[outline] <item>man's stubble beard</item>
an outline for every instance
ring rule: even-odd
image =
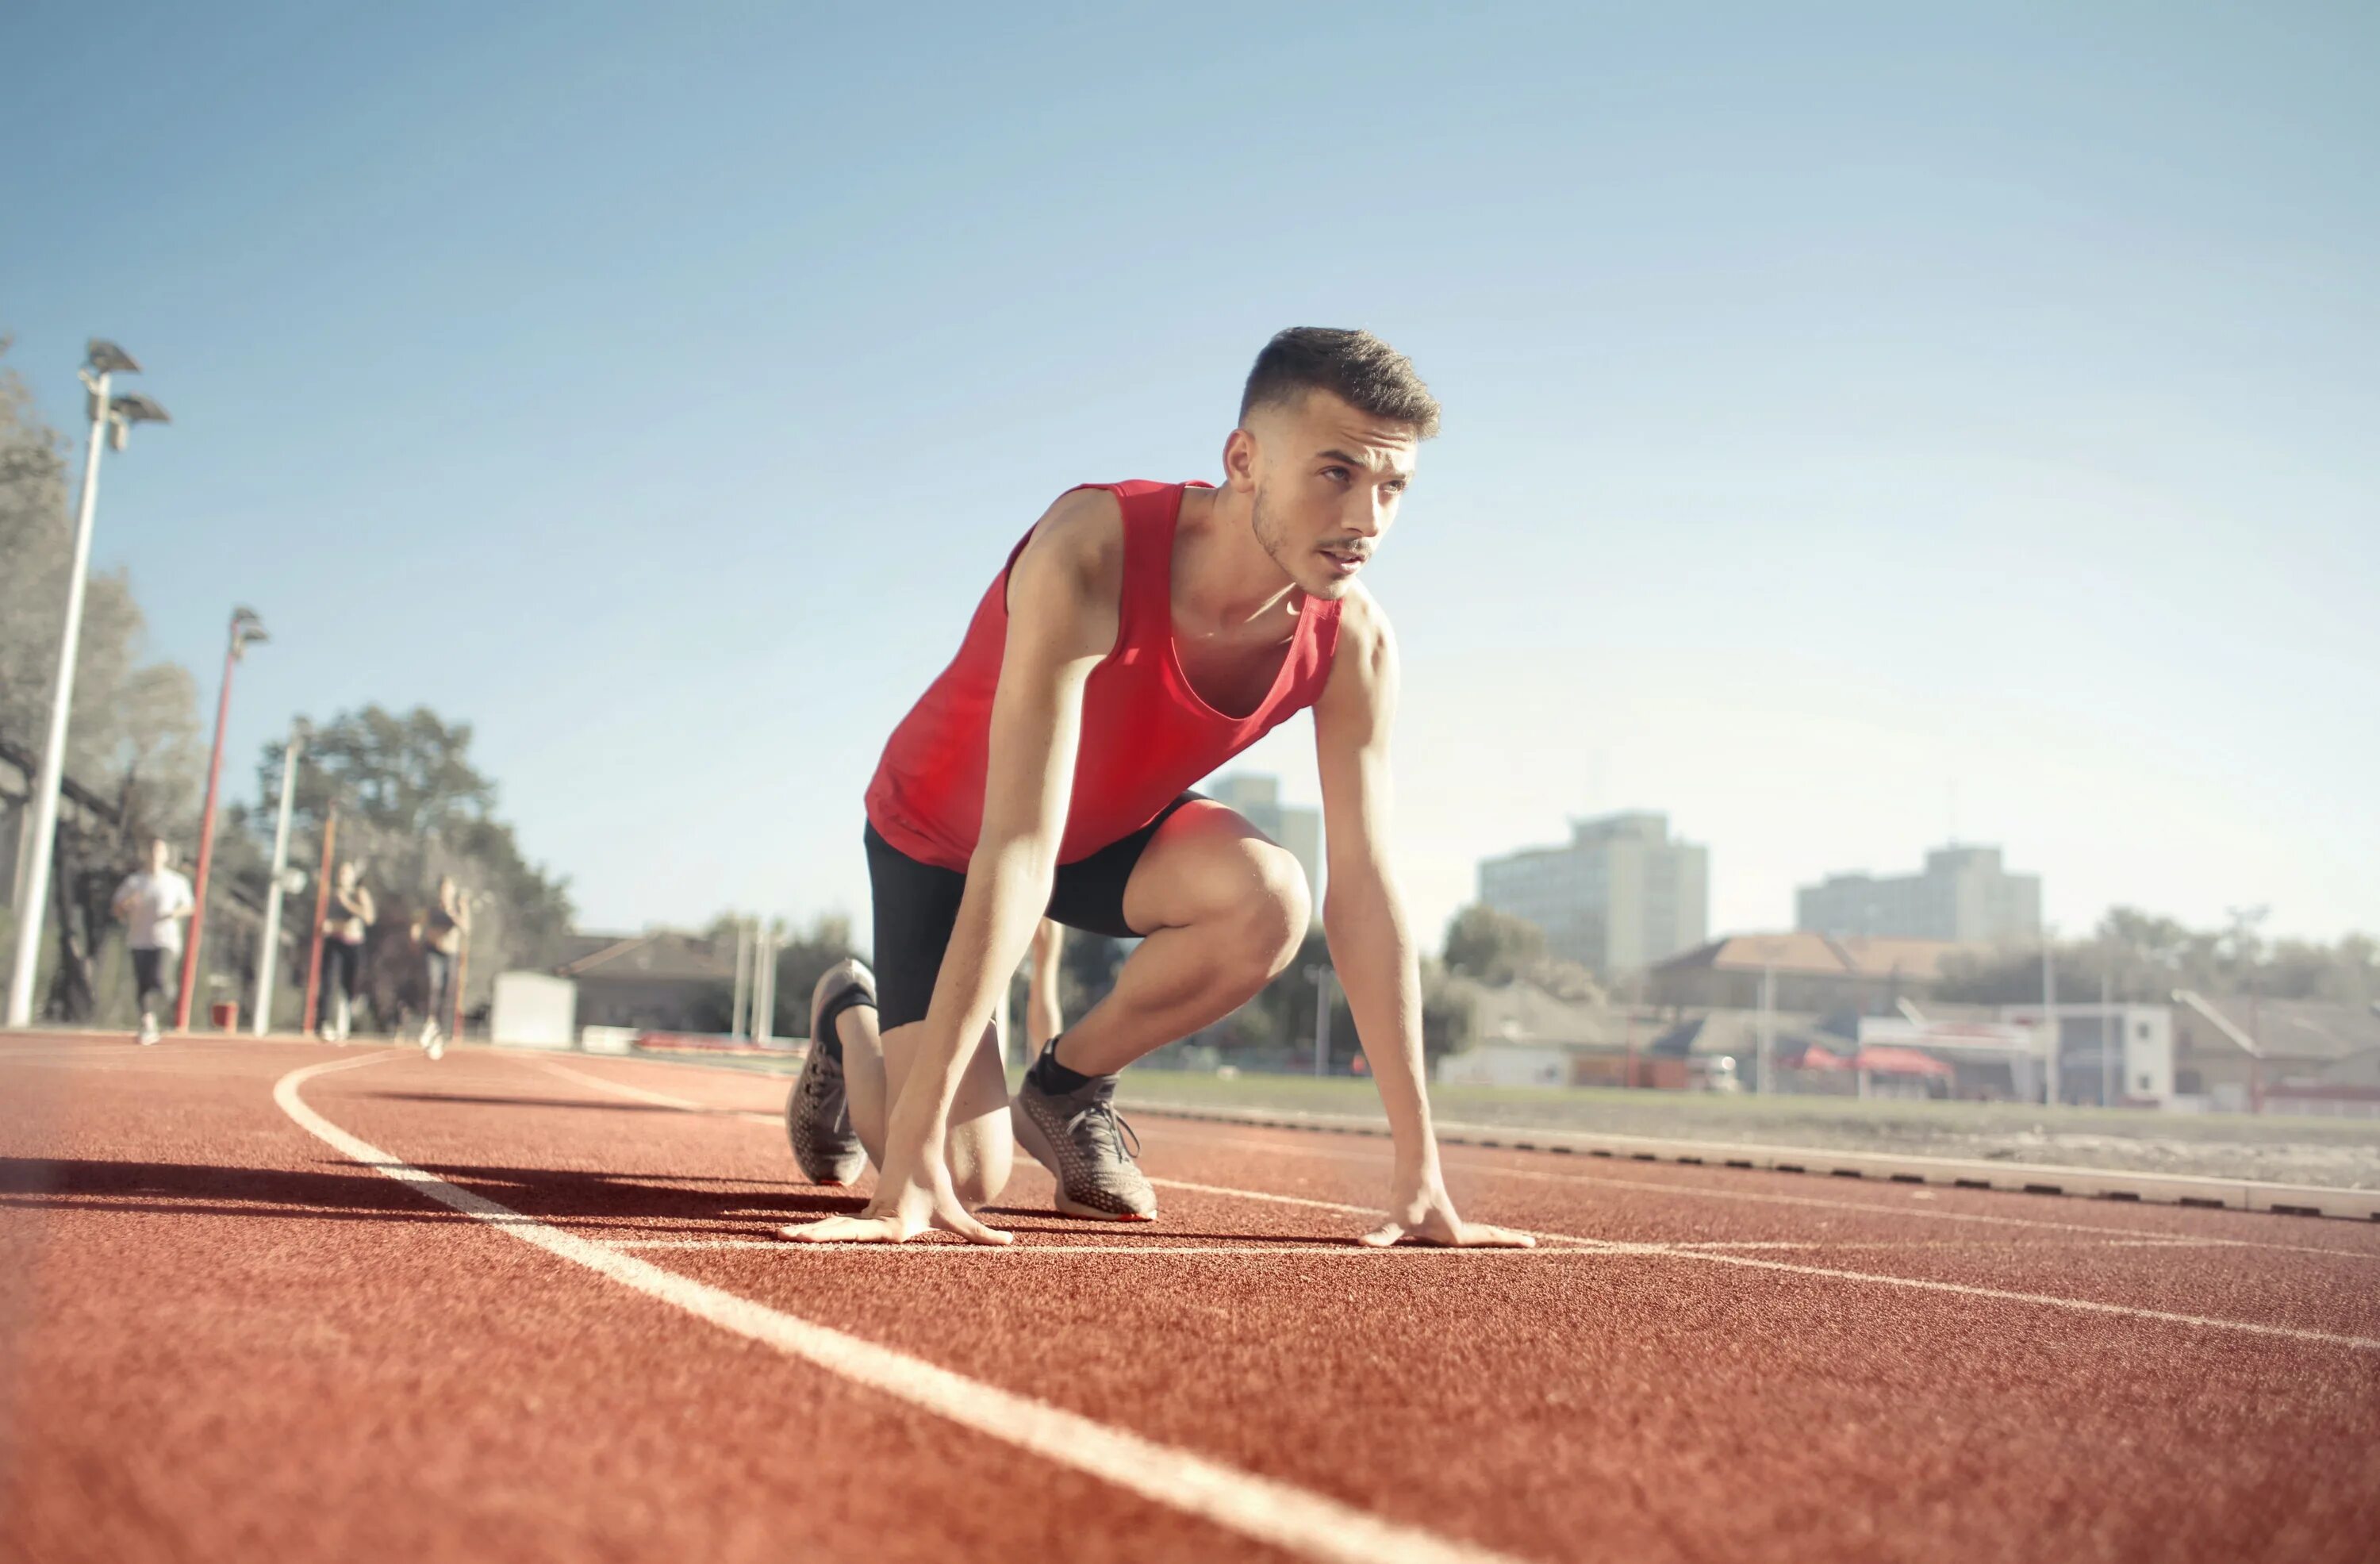
[[[1286,530],[1268,507],[1263,487],[1259,485],[1251,503],[1251,528],[1254,538],[1301,593],[1330,601],[1343,596],[1348,581],[1335,579],[1317,584],[1309,580],[1309,571],[1298,568],[1309,562],[1294,553]]]

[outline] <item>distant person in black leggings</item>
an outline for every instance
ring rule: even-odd
[[[351,860],[339,865],[333,898],[323,924],[323,952],[331,1020],[320,1032],[325,1041],[344,1041],[350,1032],[353,999],[358,991],[367,930],[376,920],[376,907],[370,893],[360,885],[360,866]]]
[[[420,1036],[420,1045],[433,1061],[443,1057],[443,1023],[453,1008],[455,962],[469,926],[468,906],[453,878],[441,876],[436,901],[412,926],[413,937],[424,949],[429,989],[429,1008]]]
[[[128,943],[133,969],[140,1024],[137,1040],[143,1045],[155,1045],[163,1035],[156,1017],[168,994],[167,984],[178,975],[171,972],[183,943],[182,923],[189,918],[196,905],[190,881],[171,867],[171,848],[163,838],[152,840],[146,867],[127,877],[111,901],[114,912],[128,923]]]

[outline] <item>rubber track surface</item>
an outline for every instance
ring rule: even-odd
[[[1151,1118],[1140,1123],[1160,1220],[1127,1230],[1054,1217],[1038,1168],[1020,1173],[997,1218],[1021,1234],[1015,1249],[806,1250],[773,1240],[783,1222],[860,1203],[800,1182],[777,1124],[783,1082],[689,1066],[461,1049],[434,1065],[414,1053],[200,1038],[140,1050],[116,1038],[0,1037],[0,1556],[12,1559],[1182,1559],[1309,1558],[1678,1559],[2371,1559],[2380,1530],[2380,1231],[2358,1225],[1479,1150],[1449,1150],[1450,1181],[1467,1214],[1542,1235],[1530,1253],[1371,1252],[1351,1244],[1387,1190],[1386,1146],[1342,1137]]]

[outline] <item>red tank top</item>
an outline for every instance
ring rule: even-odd
[[[1274,685],[1254,712],[1235,717],[1212,708],[1188,683],[1175,653],[1171,615],[1171,562],[1184,485],[1138,481],[1103,485],[1120,501],[1123,531],[1123,565],[1117,641],[1086,681],[1079,747],[1059,862],[1074,862],[1146,825],[1179,794],[1298,711],[1315,703],[1327,681],[1337,640],[1340,603],[1307,597]],[[985,797],[990,719],[1007,631],[1006,585],[1023,540],[982,598],[956,656],[894,729],[866,795],[867,817],[889,844],[914,860],[964,873],[979,837]]]

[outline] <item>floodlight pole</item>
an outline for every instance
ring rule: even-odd
[[[2102,1107],[2116,1106],[2117,1054],[2123,1043],[2123,1026],[2114,1019],[2112,1005],[2112,981],[2107,944],[2103,935],[2100,954],[2100,1016]]]
[[[752,1014],[750,1039],[764,1047],[772,1043],[776,983],[777,929],[774,920],[755,920],[755,966],[751,996]]]
[[[9,1027],[25,1027],[30,1023],[32,993],[48,896],[66,743],[92,537],[102,447],[112,415],[109,388],[114,360],[100,354],[94,343],[91,359],[98,371],[84,369],[91,415],[85,471],[80,495],[53,703],[42,763],[33,795],[34,813],[28,866],[22,877],[6,1020]],[[115,356],[128,367],[138,369],[117,351]]]
[[[1776,984],[1776,967],[1771,963],[1764,966],[1761,986],[1756,1038],[1757,1078],[1755,1094],[1765,1095],[1773,1093],[1774,1059],[1774,1020]]]
[[[2062,1032],[2057,1008],[2054,929],[2045,927],[2043,951],[2043,996],[2046,1044],[2045,1106],[2058,1106],[2060,1096],[2059,1076],[2062,1066]]]
[[[259,959],[253,1009],[252,1035],[262,1037],[269,1033],[277,952],[297,763],[310,731],[302,717],[294,722],[285,750],[285,761],[265,915],[263,946]]]
[[[753,948],[754,932],[746,920],[738,917],[735,923],[736,946],[735,972],[731,1007],[730,1037],[742,1042],[747,1036],[747,1012],[750,997],[750,986],[753,975]]]
[[[322,853],[317,883],[317,901],[309,941],[309,959],[300,1032],[319,1036],[319,1002],[325,922],[334,878],[334,849],[338,811],[334,800],[326,809],[323,828]]]
[[[1318,1078],[1327,1075],[1331,1027],[1331,991],[1335,971],[1330,962],[1310,964],[1305,970],[1306,976],[1316,984],[1318,996],[1314,1038],[1314,1074]]]
[[[261,622],[250,609],[236,608],[231,619],[202,817],[193,893],[194,906],[184,952],[176,1003],[175,1031],[188,1032],[206,908],[224,746],[234,670],[250,639],[262,639]]]

